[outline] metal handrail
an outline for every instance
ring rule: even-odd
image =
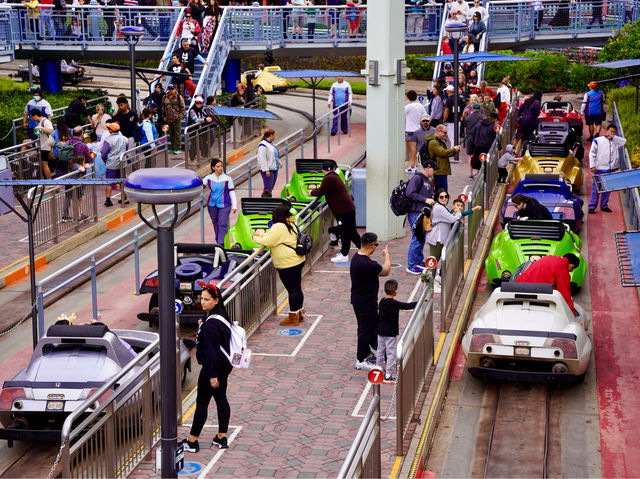
[[[444,34],[445,36],[445,26],[448,19],[448,13],[447,9],[448,7],[446,3],[444,6],[444,10],[441,21],[440,30],[438,41],[436,48],[436,55],[441,55],[440,49],[443,39]],[[432,79],[433,83],[437,81],[441,68],[441,62],[437,61],[438,62],[434,62],[434,70]]]
[[[629,210],[627,223],[635,230],[640,229],[640,191],[636,188],[628,188],[621,192],[625,199],[625,204]],[[629,170],[633,168],[631,164],[630,157],[626,146],[620,147],[620,162],[621,170]],[[620,136],[624,137],[624,131],[617,107],[616,101],[613,104],[612,119],[612,123],[616,125],[618,133]]]
[[[158,70],[163,71],[166,69],[166,62],[170,62],[171,58],[165,60],[165,58],[173,53],[177,49],[175,44],[179,42],[177,35],[177,30],[184,17],[185,8],[180,7],[181,9],[180,13],[179,13],[172,30],[159,64]],[[160,80],[163,86],[163,91],[166,91],[166,87],[172,82],[172,77],[167,77],[163,79],[154,80],[150,85],[150,93],[154,91],[155,85]],[[180,47],[179,43],[177,47]]]
[[[464,275],[465,258],[464,251],[464,223],[458,220],[453,226],[443,246],[441,256],[439,259],[440,267],[441,283],[440,332],[446,332],[446,321],[452,306],[456,291]]]

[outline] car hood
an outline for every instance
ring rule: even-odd
[[[567,320],[553,310],[543,311],[539,308],[527,309],[523,309],[521,305],[514,305],[490,310],[483,316],[476,319],[473,323],[473,329],[482,328],[498,330],[503,334],[506,332],[514,332],[513,335],[526,336],[526,332],[564,332],[567,326]],[[518,332],[523,334],[514,334]]]
[[[22,380],[34,382],[104,382],[116,374],[121,368],[115,362],[108,358],[106,352],[82,351],[72,353],[62,352],[53,352],[42,357],[28,367]]]

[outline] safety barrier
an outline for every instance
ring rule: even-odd
[[[484,179],[485,175],[485,165],[483,164],[478,174],[475,178],[468,196],[466,208],[473,208],[477,206],[481,207],[481,211],[472,213],[466,217],[466,221],[465,228],[467,232],[467,258],[472,259],[476,249],[475,246],[476,238],[484,221],[485,201],[484,193],[485,187]]]
[[[184,131],[185,168],[197,170],[209,163],[211,158],[220,158],[224,160],[224,153],[223,142],[226,141],[226,134],[223,141],[223,132],[219,124],[206,122],[187,126]]]
[[[79,185],[67,186],[57,185],[45,191],[44,196],[34,223],[34,243],[36,247],[49,242],[58,243],[61,236],[65,233],[72,230],[76,232],[80,231],[80,223],[91,221],[96,222],[98,217],[97,204],[97,185],[84,186]],[[89,173],[78,178],[76,173],[72,172],[57,178],[61,180],[70,179],[92,179],[93,174]]]
[[[365,478],[377,478],[382,477],[381,462],[381,428],[380,424],[381,420],[380,403],[380,384],[373,384],[373,398],[367,410],[354,440],[348,452],[345,460],[337,476],[338,479]]]
[[[14,52],[14,45],[11,33],[11,12],[8,6],[3,4],[0,8],[0,57],[4,57],[4,61],[9,61],[13,60]]]
[[[446,325],[447,319],[453,305],[453,300],[459,285],[462,281],[464,277],[465,255],[465,246],[464,225],[461,221],[457,221],[454,225],[443,247],[439,264],[441,280],[441,299],[440,315],[441,319],[440,332],[446,332]]]
[[[166,135],[162,135],[156,139],[143,145],[138,145],[122,153],[118,160],[118,164],[120,171],[120,178],[125,178],[130,174],[135,171],[142,168],[169,167],[168,156],[168,139]]]
[[[397,376],[397,383],[396,408],[397,412],[396,427],[396,455],[404,455],[403,445],[404,437],[414,413],[416,404],[423,387],[428,370],[433,363],[434,351],[433,320],[434,310],[433,277],[426,283],[421,283],[418,303],[411,316],[398,341],[396,350],[398,371]],[[380,477],[378,476],[364,476],[368,477]]]
[[[0,156],[5,157],[9,164],[12,171],[13,178],[17,180],[23,180],[40,179],[40,164],[41,152],[39,140],[33,140],[19,144],[0,150]],[[24,193],[28,188],[26,187],[15,187],[17,192]]]
[[[628,188],[621,191],[625,204],[628,209],[628,214],[627,223],[632,231],[640,229],[640,193],[638,188]],[[632,167],[627,147],[620,147],[620,169],[624,171],[632,169]],[[624,132],[617,108],[617,104],[613,102],[612,123],[616,125],[618,133],[620,136],[624,137]]]

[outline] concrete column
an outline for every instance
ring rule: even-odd
[[[396,0],[368,0],[367,5],[367,70],[372,60],[378,61],[379,85],[367,84],[366,135],[367,167],[366,212],[367,231],[375,232],[381,240],[388,240],[404,236],[405,231],[402,225],[403,218],[394,216],[389,206],[389,200],[392,190],[404,176],[404,159],[405,155],[404,134],[404,84],[396,84],[396,61],[405,57],[404,2]]]

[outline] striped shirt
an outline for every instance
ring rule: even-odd
[[[231,206],[232,209],[237,209],[237,204],[233,179],[224,173],[218,176],[213,172],[204,178],[204,183],[207,185],[211,192],[208,201],[208,206],[222,208]]]

